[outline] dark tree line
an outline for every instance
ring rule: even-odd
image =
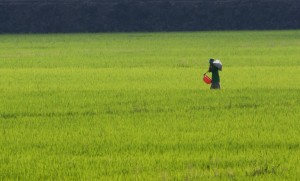
[[[18,1],[10,0],[12,1],[0,2],[0,33],[26,33],[73,32],[108,32],[112,31],[116,32],[131,31],[187,31],[212,30],[277,29],[300,29],[300,0],[197,0],[192,0],[188,1],[182,0],[157,0],[123,1],[119,0],[111,1],[83,1],[37,1]]]

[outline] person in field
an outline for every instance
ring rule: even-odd
[[[219,68],[216,65],[215,63],[214,65],[215,61],[215,60],[211,58],[209,60],[209,68],[208,72],[211,72],[212,74],[212,80],[210,89],[219,89],[221,88],[220,85]]]

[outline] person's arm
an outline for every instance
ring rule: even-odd
[[[212,72],[212,65],[210,65],[209,68],[208,72]]]

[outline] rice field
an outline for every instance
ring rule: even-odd
[[[298,180],[300,175],[300,31],[253,31],[154,33],[51,34],[0,35],[0,180]],[[208,70],[208,60],[212,57],[221,60],[224,66],[220,76],[222,90],[212,92],[202,80],[202,74]]]

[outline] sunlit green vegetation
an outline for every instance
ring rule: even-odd
[[[229,179],[244,180],[297,180],[300,175],[300,31],[270,31],[252,32],[243,31],[239,32],[155,33],[83,34],[15,35],[0,35],[0,180],[186,180]],[[208,70],[208,61],[210,57],[218,58],[223,62],[224,68],[220,74],[222,91],[210,91],[209,86],[202,81],[202,74]]]

